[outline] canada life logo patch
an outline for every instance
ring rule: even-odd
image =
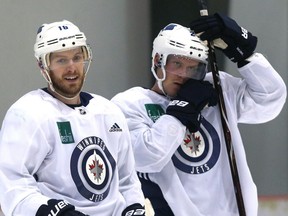
[[[200,130],[195,133],[191,133],[187,130],[185,137],[182,144],[178,148],[174,155],[171,157],[175,167],[182,171],[186,173],[193,174],[202,174],[211,170],[218,160],[220,153],[220,140],[217,132],[211,124],[202,117]]]
[[[111,183],[116,166],[116,162],[107,148],[104,142],[101,138],[95,136],[91,136],[84,139],[77,144],[73,152],[71,157],[70,168],[72,177],[75,184],[80,194],[87,199],[93,202],[97,203],[105,199],[109,192]]]

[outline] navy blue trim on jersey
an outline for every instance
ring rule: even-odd
[[[168,204],[164,197],[162,192],[159,186],[155,183],[149,180],[148,174],[147,175],[145,178],[141,173],[137,173],[141,183],[141,187],[145,197],[149,199],[153,208],[155,214],[153,215],[156,216],[174,216],[174,214]]]
[[[94,97],[92,95],[86,92],[81,92],[80,94],[80,98],[82,106],[86,106],[85,107],[89,104],[90,100]]]
[[[92,95],[86,92],[80,92],[80,99],[81,103],[76,105],[67,104],[69,107],[73,108],[77,107],[82,106],[86,107],[88,105],[90,101],[93,97]],[[56,97],[49,92],[47,87],[45,88],[43,88],[41,89],[55,98]]]

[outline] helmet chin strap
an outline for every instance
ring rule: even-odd
[[[158,79],[157,82],[158,87],[166,97],[169,97],[165,91],[163,85],[163,80]]]
[[[159,78],[157,75],[157,74],[155,70],[155,65],[152,65],[151,70],[153,74],[153,75],[157,81],[158,88],[160,89],[164,96],[165,96],[170,99],[171,98],[165,91],[163,86],[163,82],[166,78],[166,71],[162,62],[161,63],[161,67],[163,74],[163,78]]]
[[[53,86],[53,83],[49,83],[49,86],[51,90],[52,91],[59,96],[64,99],[68,100],[72,100],[79,96],[80,93],[82,88],[80,90],[75,96],[71,97],[66,97],[61,94],[57,92]]]

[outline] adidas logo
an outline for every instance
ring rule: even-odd
[[[110,128],[109,132],[121,132],[122,130],[117,123],[114,123],[112,127]]]

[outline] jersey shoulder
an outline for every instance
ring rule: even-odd
[[[142,87],[134,87],[122,92],[121,92],[115,95],[111,100],[114,103],[119,104],[123,103],[132,104],[139,104],[137,105],[144,104],[149,104],[153,103],[162,104],[167,102],[169,100],[164,96],[159,94],[149,89],[146,89]]]
[[[38,110],[41,111],[46,106],[43,104],[46,104],[45,101],[53,101],[52,96],[40,89],[38,89],[29,92],[25,94],[12,104],[10,108],[8,109],[17,109],[29,112],[34,112]]]
[[[100,95],[92,93],[88,93],[93,97],[91,100],[88,106],[88,107],[93,108],[96,113],[108,114],[119,115],[119,114],[122,115],[122,111],[120,110],[118,106],[116,106],[113,102],[106,98]]]

